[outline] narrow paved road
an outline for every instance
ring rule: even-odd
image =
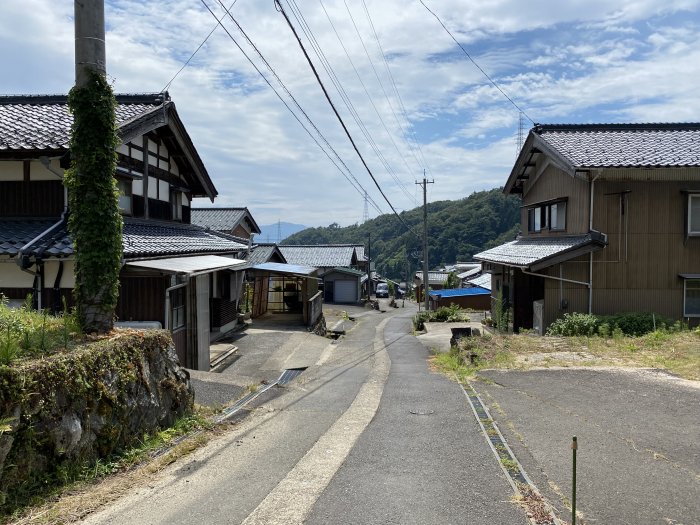
[[[243,523],[247,524],[316,523],[441,523],[526,524],[524,513],[510,502],[511,491],[478,429],[458,385],[428,370],[426,349],[409,334],[411,311],[398,309],[385,314],[367,315],[336,345],[294,383],[266,399],[237,428],[172,467],[150,483],[101,512],[90,516],[84,523],[135,524]]]

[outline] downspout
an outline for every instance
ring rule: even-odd
[[[589,232],[593,231],[593,222],[594,198],[595,182],[600,175],[600,170],[597,170],[597,174],[590,181],[590,192],[589,223]],[[588,309],[588,313],[592,314],[593,289],[592,285],[593,281],[593,252],[589,252],[589,281],[588,286],[589,292]]]

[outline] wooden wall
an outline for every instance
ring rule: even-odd
[[[120,278],[120,284],[119,297],[116,312],[119,321],[158,321],[164,326],[165,291],[168,286],[169,277],[154,275],[132,275],[121,273]]]
[[[61,181],[55,180],[25,182],[21,181],[0,181],[0,216],[7,217],[59,217],[63,211],[64,205],[64,189]]]

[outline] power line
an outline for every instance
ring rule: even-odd
[[[496,82],[485,72],[466,50],[458,40],[453,35],[438,16],[435,12],[434,12],[421,0],[420,0],[421,4],[435,17],[443,28],[469,59],[489,81],[493,86],[497,88],[506,99],[533,124],[535,123],[520,106],[514,102]]]
[[[166,91],[181,72],[186,68],[197,53],[209,39],[219,26],[218,22],[209,33],[194,51],[181,67],[164,87],[162,88],[161,93]],[[234,0],[227,10],[227,12],[231,10],[238,0]]]
[[[382,153],[376,142],[367,128],[333,68],[322,49],[313,32],[303,15],[295,0],[286,0],[293,14],[311,45],[334,86],[338,92],[343,102],[377,157],[397,184],[401,187],[403,186],[395,171],[388,162]],[[404,188],[405,194],[410,198],[410,194]]]
[[[402,131],[405,140],[415,160],[424,169],[430,171],[428,167],[419,142],[415,138],[415,134],[411,128],[409,119],[402,98],[398,89],[393,75],[387,59],[382,47],[377,33],[373,23],[368,9],[365,0],[362,0],[363,7],[370,26],[381,55],[395,94],[399,103],[399,107],[406,123],[406,128],[410,130],[414,138],[413,144],[409,139],[406,132],[400,123],[389,98],[387,97],[388,102],[398,126]],[[418,159],[415,153],[416,148],[422,160]]]
[[[365,168],[381,194],[400,222],[405,226],[407,230],[414,234],[416,237],[420,238],[418,234],[403,220],[387,197],[367,164],[337,110],[320,78],[316,69],[301,41],[301,40],[279,0],[274,0],[278,9],[282,14],[293,33],[323,92],[335,115]]]
[[[223,8],[251,47],[252,47],[298,109],[331,151],[345,168],[353,181],[348,180],[353,186],[357,185],[360,189],[354,188],[362,195],[366,195],[367,192],[332,146],[289,90],[274,69],[259,50],[255,44],[232,15],[229,10],[226,9],[221,0],[217,0]],[[378,213],[383,214],[383,212],[374,200],[370,198],[371,203]],[[343,174],[347,180],[347,175]],[[331,159],[334,164],[336,163]]]
[[[409,171],[412,170],[401,153],[377,107],[373,100],[354,63],[337,30],[324,5],[322,0],[318,0],[327,18],[357,77],[375,112],[394,147]],[[417,201],[408,191],[405,186],[398,177],[392,174],[392,176],[406,196],[413,201],[417,206]]]
[[[201,0],[202,3],[211,14],[244,56],[248,60],[258,73],[273,91],[278,98],[285,106],[299,123],[302,127],[316,143],[331,161],[351,184],[360,195],[364,195],[364,189],[358,181],[353,177],[358,186],[353,183],[326,151],[303,123],[295,112],[291,108],[248,55],[242,48],[221,21],[211,9],[204,0]],[[340,158],[327,141],[326,142],[343,165],[348,169]],[[375,206],[379,213],[383,213],[379,208]],[[324,136],[318,132],[323,139],[325,140]]]

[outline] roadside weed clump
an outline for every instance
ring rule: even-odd
[[[80,340],[82,335],[75,315],[64,307],[64,313],[55,316],[48,313],[48,311],[38,312],[32,309],[30,295],[21,308],[9,308],[7,297],[0,295],[0,365],[8,365],[13,361],[22,357],[32,357],[56,351],[62,349],[67,349]]]
[[[606,316],[573,312],[575,313],[565,313],[563,317],[554,321],[547,330],[547,335],[560,336],[595,336],[619,338],[625,336],[641,336],[652,332],[671,333],[687,330],[687,326],[680,321],[672,322],[652,313],[642,312],[628,312]]]
[[[449,306],[444,306],[432,311],[423,311],[416,314],[413,319],[413,323],[414,329],[419,331],[424,329],[425,322],[459,322],[469,319],[468,312],[457,305],[453,304]]]

